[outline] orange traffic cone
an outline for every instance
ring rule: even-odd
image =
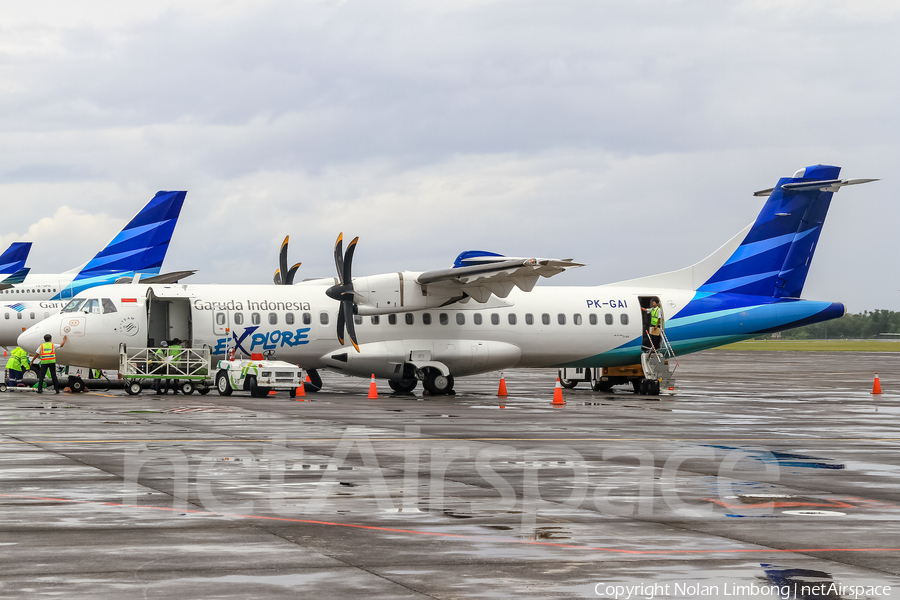
[[[507,389],[503,375],[501,371],[501,377],[498,391],[497,396],[502,397],[507,397]]]
[[[372,374],[369,389],[368,395],[367,399],[377,399],[378,397],[377,389],[374,374]]]
[[[876,373],[875,376],[872,394],[882,394],[878,373]]]
[[[276,390],[270,390],[268,394],[269,396],[276,395],[278,395],[277,394]]]
[[[562,393],[562,388],[560,384],[560,380],[561,379],[557,378],[553,398],[553,404],[564,404],[565,402]]]
[[[297,401],[305,401],[305,386],[301,381],[301,384],[296,388],[295,392],[295,396],[297,399]]]
[[[312,383],[309,374],[307,374],[305,381],[306,382]]]

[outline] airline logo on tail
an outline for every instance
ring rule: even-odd
[[[125,227],[112,241],[81,269],[70,286],[60,292],[53,299],[72,296],[88,288],[114,282],[121,277],[133,277],[139,273],[143,275],[155,275],[159,273],[186,196],[186,191],[176,191],[170,192],[160,191]]]
[[[14,242],[0,257],[0,274],[11,274],[21,270],[25,267],[25,263],[31,248],[33,242]]]

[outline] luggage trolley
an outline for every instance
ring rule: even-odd
[[[201,349],[187,348],[180,348],[180,354],[170,354],[171,348],[129,348],[124,344],[119,345],[119,371],[125,383],[125,388],[128,394],[133,395],[139,394],[142,390],[141,381],[146,380],[175,379],[179,381],[179,391],[187,395],[196,391],[203,396],[210,391],[210,349],[205,343]]]

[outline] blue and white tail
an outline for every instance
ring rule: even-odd
[[[869,182],[875,179],[839,179],[840,167],[815,165],[797,171],[792,177],[781,178],[775,187],[757,192],[755,196],[769,196],[755,222],[746,228],[704,260],[685,269],[628,281],[623,284],[694,290],[701,296],[715,294],[736,294],[775,298],[800,298],[833,194],[843,186]]]
[[[12,274],[24,268],[29,253],[33,242],[13,242],[10,246],[0,257],[0,274]]]
[[[137,214],[108,245],[79,270],[71,285],[60,292],[60,297],[69,297],[87,288],[113,282],[120,278],[140,275],[155,275],[159,273],[186,196],[186,191],[175,191],[171,192],[159,191]]]

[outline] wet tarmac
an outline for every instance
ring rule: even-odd
[[[325,375],[325,391],[294,400],[283,394],[255,400],[246,395],[128,396],[121,389],[76,395],[11,391],[0,395],[0,597],[136,598],[552,598],[900,598],[900,353],[780,353],[712,351],[682,358],[675,393],[654,400],[617,387],[613,393],[592,393],[586,385],[565,392],[566,405],[553,406],[554,370],[505,372],[509,397],[497,398],[499,373],[458,380],[455,396],[394,395],[379,381],[379,399],[367,399],[368,381]],[[879,372],[883,395],[871,395],[874,373]]]

